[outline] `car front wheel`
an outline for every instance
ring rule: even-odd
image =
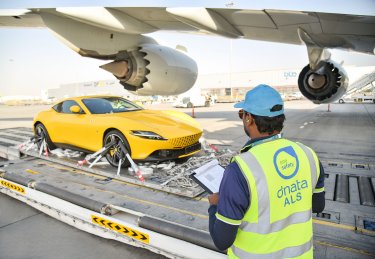
[[[39,150],[44,140],[45,141],[46,141],[48,149],[51,150],[55,149],[56,147],[49,137],[47,130],[43,124],[41,123],[39,123],[35,125],[34,132],[35,139]]]
[[[129,153],[129,155],[131,155],[130,151],[130,147],[126,139],[122,133],[120,131],[116,130],[111,130],[105,135],[104,140],[104,144],[105,146],[110,144],[111,143],[113,144],[106,155],[106,159],[112,166],[117,167],[118,167],[121,158],[121,167],[127,167],[131,164],[130,163],[124,154]],[[126,148],[126,150],[123,150],[122,146]],[[124,145],[120,145],[120,141],[122,144]]]

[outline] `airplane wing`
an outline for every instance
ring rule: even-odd
[[[370,54],[374,54],[375,40],[375,16],[370,16],[311,12],[263,9],[265,10],[252,10],[225,8],[181,7],[172,8],[150,7],[63,7],[61,8],[0,10],[0,26],[7,27],[49,27],[43,21],[43,14],[47,13],[84,23],[110,31],[128,34],[143,34],[163,30],[194,33],[213,34],[231,38],[239,38],[293,44],[303,44],[298,34],[298,28],[309,34],[316,44],[329,48],[341,48]]]
[[[112,62],[101,67],[114,74],[126,89],[136,91],[140,94],[177,94],[188,90],[196,82],[197,66],[193,60],[179,51],[162,46],[145,34],[163,30],[190,33],[219,35],[230,38],[239,38],[293,44],[305,44],[308,50],[309,64],[302,72],[302,79],[299,83],[301,91],[306,97],[317,103],[334,101],[337,96],[345,93],[347,86],[347,78],[340,66],[331,61],[326,48],[337,48],[370,54],[374,54],[375,40],[375,16],[332,13],[264,9],[260,10],[225,8],[184,7],[64,7],[58,8],[7,10],[0,10],[0,26],[21,27],[48,27],[67,45],[81,55],[94,58],[114,60]],[[340,71],[333,74],[328,71],[335,68]],[[168,90],[163,88],[168,81]],[[160,77],[161,73],[167,76]],[[182,68],[179,64],[185,64]]]

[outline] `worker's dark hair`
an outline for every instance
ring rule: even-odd
[[[267,133],[272,134],[275,130],[280,132],[283,128],[283,124],[285,120],[285,115],[283,114],[273,117],[259,116],[251,114],[255,121],[256,126],[260,133]]]

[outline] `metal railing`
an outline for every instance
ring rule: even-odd
[[[366,90],[371,88],[374,87],[372,84],[375,80],[375,71],[372,72],[367,74],[366,74],[361,77],[353,83],[350,85],[349,89],[345,95],[346,96],[350,95],[351,94]]]

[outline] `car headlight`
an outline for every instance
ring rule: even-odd
[[[157,140],[166,140],[166,139],[156,133],[148,131],[143,131],[133,130],[135,131],[131,131],[131,134],[136,136],[148,139]]]

